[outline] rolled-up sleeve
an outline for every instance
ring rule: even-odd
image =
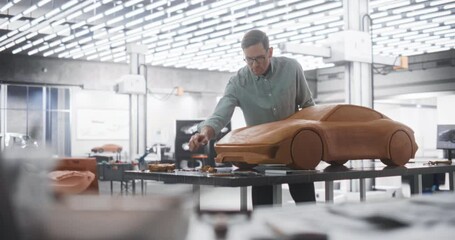
[[[296,105],[297,103],[299,108],[303,108],[316,105],[315,104],[313,100],[312,95],[312,94],[309,87],[305,77],[304,72],[300,64],[297,63],[296,71],[297,71],[296,75],[297,79],[296,84],[297,84],[296,93]]]
[[[219,100],[213,113],[209,118],[202,122],[198,126],[198,132],[205,126],[211,126],[215,131],[216,136],[220,133],[221,129],[225,127],[230,121],[234,112],[235,107],[239,106],[239,102],[236,96],[235,84],[233,82],[233,78],[231,78],[225,89],[224,96]]]

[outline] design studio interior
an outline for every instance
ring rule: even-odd
[[[455,234],[455,164],[451,161],[455,153],[455,0],[0,0],[0,239],[301,239],[452,239]]]

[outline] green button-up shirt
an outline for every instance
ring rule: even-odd
[[[198,126],[199,131],[204,126],[208,125],[214,129],[216,134],[220,132],[222,128],[228,124],[237,105],[242,109],[247,126],[251,126],[284,119],[299,110],[297,109],[315,105],[302,69],[300,65],[296,60],[284,57],[272,57],[271,62],[271,68],[265,76],[255,76],[247,66],[240,69],[229,81],[225,89],[224,95],[218,103],[212,115]]]

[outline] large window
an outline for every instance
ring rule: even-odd
[[[56,156],[71,156],[70,115],[70,90],[66,88],[40,87],[32,86],[2,85],[1,100],[2,145],[2,149],[10,147],[47,147],[51,149]]]
[[[70,113],[70,93],[69,89],[57,88],[46,88],[46,95],[47,96],[46,103],[46,143],[60,156],[71,156],[71,148]]]

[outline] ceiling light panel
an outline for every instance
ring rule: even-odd
[[[451,37],[445,35],[455,33],[455,16],[452,24],[453,11],[443,8],[455,3],[454,0],[448,1],[444,0],[436,1],[410,0],[400,1],[374,0],[370,2],[370,15],[373,22],[373,26],[370,30],[374,36],[373,47],[375,53],[384,54],[393,54],[412,55],[421,53],[446,49],[448,40],[455,40]],[[384,38],[383,40],[375,40],[375,39]]]
[[[74,0],[70,1],[56,0],[47,0],[31,2],[15,0],[0,4],[0,11],[4,19],[0,21],[0,28],[7,32],[0,39],[0,51],[44,56],[101,61],[127,62],[126,45],[132,43],[147,44],[148,50],[146,57],[148,63],[154,65],[224,71],[236,71],[238,67],[244,66],[240,44],[241,38],[246,31],[256,28],[267,32],[272,46],[282,42],[302,43],[320,45],[331,34],[344,28],[342,0],[311,0],[307,1],[287,0],[172,0],[130,0],[116,1],[108,0],[92,1]],[[455,1],[441,0],[428,1],[416,0],[370,0],[370,13],[373,23],[370,29],[373,39],[373,49],[375,53],[386,54],[415,54],[426,51],[436,51],[440,49],[453,48],[451,41],[455,36]],[[305,69],[330,66],[315,58],[307,58],[295,55]],[[278,50],[274,55],[280,55]]]

